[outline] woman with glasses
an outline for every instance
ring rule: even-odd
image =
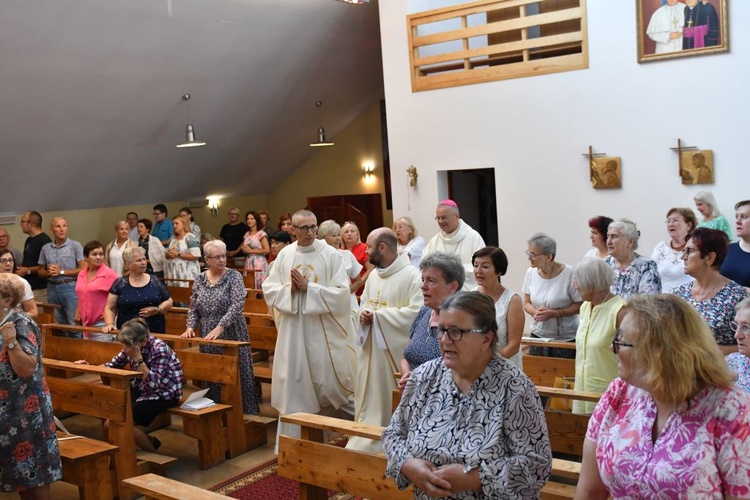
[[[735,306],[736,313],[734,321],[731,325],[735,332],[734,336],[737,341],[738,348],[738,352],[732,353],[725,357],[729,366],[737,375],[736,385],[745,391],[750,393],[750,298],[745,298]]]
[[[737,351],[737,343],[734,337],[734,330],[731,325],[735,311],[734,306],[749,295],[747,290],[733,281],[720,274],[720,268],[727,254],[729,242],[724,232],[717,230],[697,227],[690,235],[682,255],[685,273],[694,278],[692,282],[678,287],[673,293],[690,303],[704,318],[713,332],[717,343],[724,354]]]
[[[367,254],[367,245],[361,241],[361,237],[357,225],[353,222],[347,220],[342,227],[342,248],[351,252],[359,263],[363,266],[359,277],[362,285],[354,292],[359,298],[364,290],[364,285],[370,273],[375,267],[369,261]]]
[[[583,461],[575,498],[582,500],[614,498],[676,498],[695,499],[747,498],[750,493],[750,468],[747,464],[750,448],[750,396],[734,385],[735,375],[728,367],[706,323],[690,305],[672,294],[636,295],[627,302],[625,315],[612,347],[618,358],[618,378],[612,382],[591,416],[583,449]]]
[[[484,498],[537,498],[550,473],[552,457],[543,409],[533,384],[515,365],[496,354],[497,326],[494,301],[479,291],[451,294],[441,303],[437,329],[442,356],[417,367],[409,377],[400,403],[382,437],[383,446],[388,460],[386,476],[393,478],[400,489],[414,483],[414,499],[445,497],[457,499]]]
[[[659,242],[655,247],[651,257],[656,264],[662,285],[662,292],[671,293],[681,285],[691,282],[692,278],[685,274],[682,258],[682,252],[687,242],[688,234],[698,226],[696,216],[690,208],[672,208],[667,212],[666,225],[670,241]]]
[[[574,342],[578,325],[578,314],[583,300],[573,286],[573,271],[571,266],[555,261],[556,241],[543,233],[538,233],[529,238],[526,253],[531,266],[527,271],[522,288],[524,295],[523,308],[533,319],[530,329],[532,337]],[[575,349],[530,347],[531,355],[571,358],[575,357]]]
[[[235,341],[249,342],[247,326],[243,313],[244,302],[247,294],[241,274],[236,270],[227,268],[227,246],[222,240],[211,240],[204,245],[205,258],[208,268],[194,280],[187,320],[187,329],[181,336],[187,338],[195,337],[199,325],[201,337],[207,339],[219,339]],[[243,414],[259,414],[259,405],[255,387],[250,346],[239,347],[239,358],[241,389],[243,402]],[[210,384],[207,397],[218,403],[221,399],[221,384]],[[221,355],[222,349],[218,347],[200,345],[200,351]]]
[[[36,321],[38,316],[38,308],[30,284],[23,277],[18,277],[24,288],[24,292],[21,297],[17,308],[27,314],[32,320]],[[6,248],[0,251],[0,272],[5,273],[16,273],[16,263],[11,248]]]
[[[615,272],[615,283],[611,286],[611,291],[627,300],[631,296],[637,294],[656,294],[661,293],[661,278],[654,261],[635,252],[638,247],[638,241],[640,234],[635,223],[627,219],[621,219],[610,224],[607,233],[607,246],[609,254],[605,261]]]

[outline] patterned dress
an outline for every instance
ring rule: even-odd
[[[750,358],[749,358],[743,354],[736,352],[730,354],[725,358],[729,367],[736,373],[738,377],[735,383],[736,386],[749,393],[750,393]]]
[[[140,310],[145,307],[158,307],[161,303],[170,298],[169,292],[159,278],[149,274],[149,281],[144,287],[135,287],[130,284],[129,276],[125,276],[116,280],[110,289],[110,293],[118,296],[116,325],[118,329],[128,320],[138,317]],[[164,315],[153,315],[145,318],[151,333],[164,333],[167,329]]]
[[[701,301],[695,300],[692,295],[692,284],[686,284],[676,289],[673,293],[691,304],[704,318],[714,334],[718,345],[736,345],[737,341],[734,337],[735,332],[731,325],[735,315],[735,305],[748,295],[747,291],[741,286],[731,280],[711,298]]]
[[[244,268],[246,270],[255,270],[255,288],[260,288],[268,273],[268,261],[266,255],[253,254],[249,254],[246,256]],[[252,236],[248,230],[244,237],[244,244],[253,249],[262,249],[262,239],[267,236],[263,230],[259,230]]]
[[[616,279],[610,290],[613,294],[618,295],[627,300],[633,295],[640,294],[659,294],[662,290],[661,279],[657,269],[656,263],[652,260],[636,253],[633,261],[623,270],[618,269],[616,261],[612,256],[605,257],[605,262],[613,269]]]
[[[540,491],[551,471],[552,456],[543,409],[533,384],[519,369],[503,358],[497,356],[490,361],[482,374],[474,383],[467,394],[462,394],[455,385],[452,372],[438,359],[427,362],[412,372],[405,389],[400,403],[382,437],[383,446],[388,460],[386,476],[394,479],[399,488],[406,488],[410,482],[401,472],[402,465],[409,458],[420,458],[439,466],[444,464],[457,463],[478,468],[482,490],[479,495],[472,491],[458,492],[451,499],[508,499],[539,498]],[[415,486],[414,499],[432,498]]]
[[[209,283],[205,272],[199,275],[194,282],[187,321],[187,328],[200,327],[201,336],[205,336],[217,326],[222,326],[224,330],[221,339],[235,341],[249,341],[247,325],[243,315],[243,306],[246,295],[243,279],[239,272],[229,268],[216,284]],[[243,403],[243,414],[259,414],[259,405],[255,385],[250,346],[239,348],[239,363],[241,388]],[[220,384],[211,384],[207,397],[216,402],[220,402]],[[223,349],[213,346],[201,346],[200,351],[220,355]]]
[[[179,257],[166,260],[166,268],[165,277],[170,278],[188,280],[194,280],[200,273],[200,265],[198,260],[186,260]],[[199,242],[192,233],[188,233],[181,238],[172,237],[169,243],[168,250],[176,249],[180,254],[189,253],[194,256],[200,258],[201,256]],[[169,283],[171,286],[188,287],[188,283],[182,282]]]
[[[441,353],[437,336],[437,327],[430,327],[430,321],[432,310],[429,306],[422,306],[410,328],[410,339],[404,351],[403,356],[409,364],[412,370],[428,361],[441,357]]]
[[[596,458],[601,479],[613,498],[670,499],[722,499],[725,495],[746,499],[750,494],[750,395],[735,387],[730,389],[706,388],[670,415],[656,441],[652,441],[652,431],[657,414],[656,404],[650,394],[617,378],[610,385],[590,419],[586,438],[596,443]]]
[[[48,484],[62,479],[62,470],[50,395],[42,367],[42,354],[39,348],[39,332],[37,326],[25,313],[13,312],[6,321],[13,323],[16,329],[17,345],[14,349],[20,349],[36,358],[37,362],[36,368],[32,376],[27,378],[18,377],[12,369],[6,345],[2,345],[0,352],[0,491],[9,492],[26,490]]]

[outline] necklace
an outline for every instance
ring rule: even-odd
[[[701,294],[696,293],[695,287],[696,281],[691,292],[693,300],[700,302],[704,301],[713,296],[714,293],[718,291],[722,284],[721,282],[716,283],[709,288],[704,289],[704,292]]]

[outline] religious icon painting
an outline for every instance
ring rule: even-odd
[[[606,157],[599,157],[591,159],[590,171],[591,181],[594,189],[616,189],[622,187],[621,180],[621,158],[608,156]]]
[[[710,184],[714,183],[714,166],[712,150],[692,150],[681,152],[680,161],[680,175],[683,184],[687,185],[692,184]]]
[[[638,62],[642,62],[728,51],[728,21],[727,0],[636,0],[637,14]]]

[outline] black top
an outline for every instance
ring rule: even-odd
[[[22,267],[34,267],[39,265],[39,259],[42,247],[53,240],[45,233],[43,232],[35,236],[27,238],[24,247],[22,263]],[[35,274],[22,276],[30,283],[32,290],[47,288],[47,279],[42,278]]]
[[[236,251],[243,243],[245,234],[249,229],[245,223],[240,223],[236,225],[231,225],[227,223],[222,228],[219,236],[225,243],[228,251]]]

